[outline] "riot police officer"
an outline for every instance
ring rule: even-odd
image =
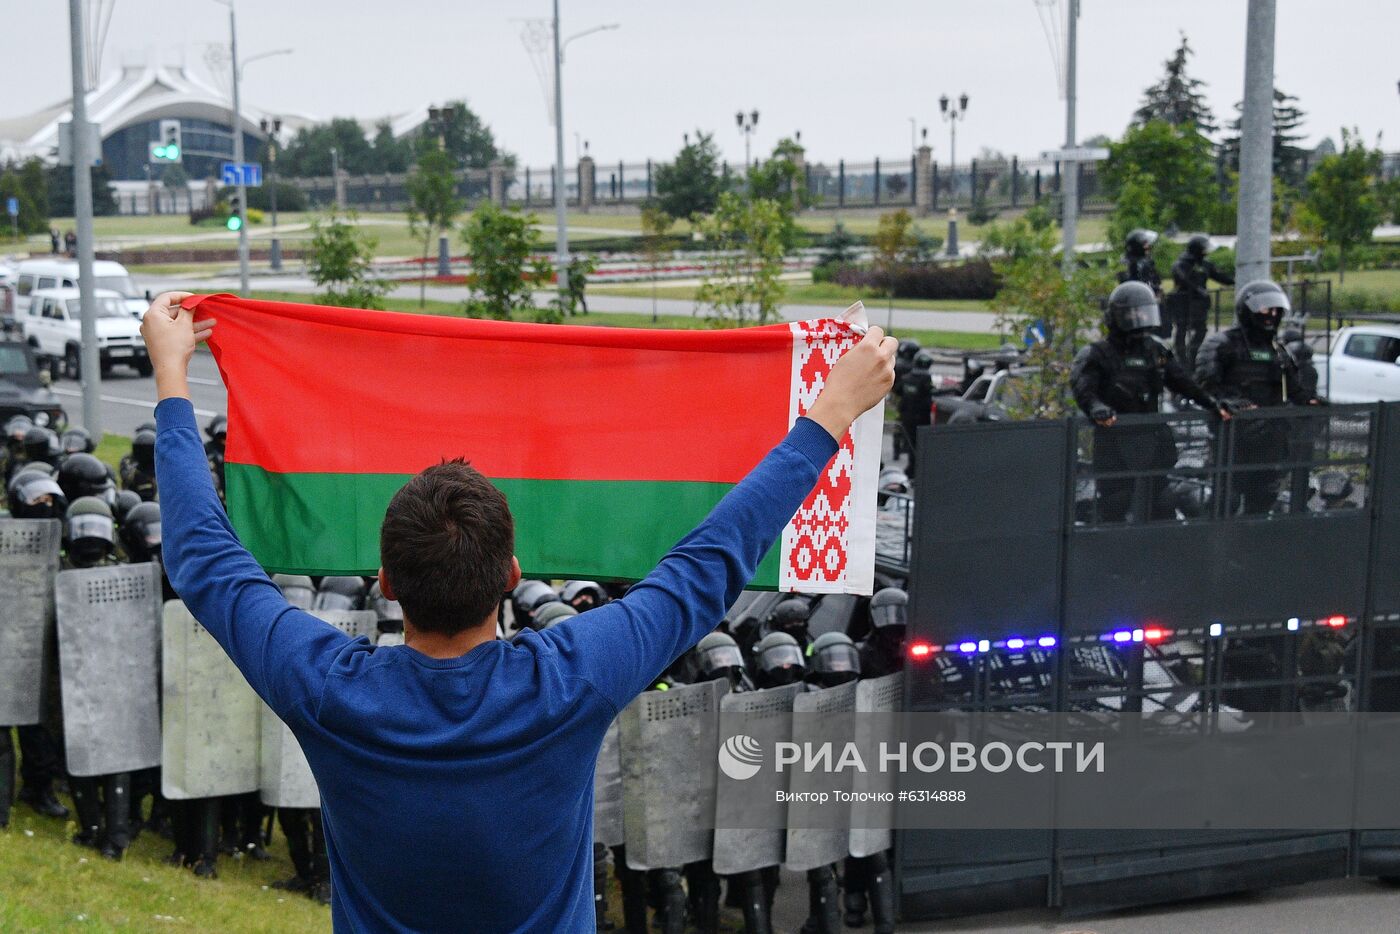
[[[1117,275],[1118,282],[1136,281],[1145,283],[1152,288],[1160,302],[1162,294],[1161,277],[1151,253],[1158,236],[1155,231],[1139,228],[1133,230],[1126,236],[1122,266]],[[1169,319],[1158,330],[1157,335],[1164,338],[1171,337]]]
[[[792,637],[801,649],[805,651],[812,641],[808,627],[811,614],[811,603],[805,598],[798,596],[792,596],[779,602],[760,626],[759,633],[760,639],[769,634],[778,632],[785,633]]]
[[[118,490],[111,507],[116,521],[120,527],[131,510],[143,502],[139,494],[131,490]]]
[[[537,580],[522,580],[512,592],[510,599],[514,627],[517,632],[531,627],[531,621],[535,612],[546,604],[561,601],[560,595],[551,588],[546,582]]]
[[[1178,360],[1188,371],[1195,366],[1197,355],[1206,333],[1210,302],[1207,284],[1210,280],[1226,285],[1234,284],[1234,277],[1216,267],[1207,257],[1213,246],[1208,236],[1198,234],[1190,238],[1185,249],[1171,268],[1174,285],[1171,320],[1174,327],[1174,346]]]
[[[1306,341],[1302,330],[1295,325],[1282,330],[1280,341],[1298,374],[1300,384],[1305,392],[1321,400],[1317,395],[1319,383],[1319,374],[1313,360],[1314,351],[1311,345]]]
[[[205,430],[209,440],[205,445],[206,456],[215,480],[216,489],[221,501],[225,499],[225,455],[227,431],[227,419],[223,414],[212,417]]]
[[[571,580],[565,582],[559,593],[561,600],[580,613],[584,612],[610,602],[607,593],[601,585],[593,581],[581,580]]]
[[[885,587],[875,592],[868,604],[869,626],[866,637],[858,644],[862,677],[880,677],[903,669],[908,597],[905,591],[896,587]]]
[[[78,818],[78,830],[73,839],[74,844],[95,848],[107,859],[120,860],[131,841],[130,807],[131,773],[124,772],[104,775],[70,777],[69,784]],[[68,508],[65,517],[65,569],[92,568],[115,564],[116,541],[114,521],[108,504],[92,495],[74,499]]]
[[[911,477],[916,477],[916,458],[917,428],[931,424],[932,388],[932,356],[927,350],[919,350],[914,357],[909,370],[894,383],[894,391],[898,399],[898,409],[904,448],[908,455],[906,470]]]
[[[403,645],[404,617],[402,607],[397,601],[387,599],[383,594],[377,579],[371,586],[366,604],[376,614],[378,635],[376,645]]]
[[[906,338],[900,340],[897,347],[895,362],[895,373],[896,381],[912,369],[914,359],[921,348],[918,342],[912,339]]]
[[[1202,346],[1197,366],[1197,380],[1204,388],[1237,409],[1319,403],[1317,395],[1305,386],[1297,365],[1275,338],[1281,323],[1292,309],[1288,297],[1277,284],[1266,279],[1249,283],[1237,290],[1235,305],[1236,325],[1212,335]],[[1243,421],[1234,431],[1233,463],[1238,465],[1271,463],[1288,460],[1291,438],[1288,424],[1279,419]],[[1275,470],[1240,470],[1231,479],[1232,501],[1226,505],[1232,513],[1237,507],[1245,514],[1267,514],[1276,502],[1282,473]]]
[[[1145,282],[1124,282],[1112,291],[1105,314],[1108,336],[1085,347],[1075,358],[1071,374],[1072,391],[1079,408],[1095,423],[1093,459],[1095,474],[1171,469],[1176,464],[1178,451],[1171,428],[1165,424],[1117,425],[1118,414],[1157,413],[1163,388],[1183,395],[1204,408],[1228,417],[1228,413],[1190,378],[1167,349],[1151,336],[1161,319],[1155,294]],[[1172,518],[1175,510],[1162,498],[1168,481],[1164,474],[1140,478],[1101,478],[1096,481],[1099,521],[1123,521],[1132,507],[1137,520]],[[1145,496],[1134,505],[1135,489]]]
[[[156,432],[148,428],[142,428],[133,433],[131,451],[122,457],[118,469],[122,489],[136,492],[144,502],[154,501],[156,496],[155,455]]]
[[[364,608],[367,589],[365,582],[362,578],[354,576],[327,576],[322,579],[313,602],[313,610],[359,610]]]
[[[74,426],[66,429],[60,436],[60,445],[65,457],[77,453],[94,453],[96,446],[90,433],[84,427]]]
[[[102,500],[109,509],[115,501],[115,486],[109,468],[92,454],[76,453],[67,457],[58,469],[57,481],[71,503],[83,497],[92,497]]]

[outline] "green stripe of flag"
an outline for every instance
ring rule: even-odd
[[[643,578],[674,543],[696,526],[731,487],[731,483],[504,479],[492,481],[507,497],[516,522],[516,553],[527,577],[600,579],[606,567],[613,578]],[[274,473],[257,466],[228,463],[225,472],[230,519],[244,544],[269,572],[316,574],[376,573],[379,566],[377,543],[384,512],[390,499],[411,477],[398,474]],[[778,563],[776,545],[762,560],[752,587],[776,588]]]

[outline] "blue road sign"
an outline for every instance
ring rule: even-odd
[[[260,187],[262,183],[262,165],[255,163],[244,163],[222,162],[221,167],[221,182],[224,186],[233,187],[239,184],[241,173],[242,183],[245,187]]]
[[[6,205],[7,214],[13,218],[18,216],[19,212],[19,201],[17,197],[12,196],[7,198]]]

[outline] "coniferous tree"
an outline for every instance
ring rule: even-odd
[[[1298,98],[1275,88],[1273,98],[1273,139],[1272,166],[1275,177],[1291,187],[1298,187],[1306,174],[1308,151],[1297,144],[1304,136],[1299,130],[1305,118],[1305,113],[1297,106]],[[1242,103],[1235,103],[1236,117],[1229,125],[1230,135],[1222,140],[1221,148],[1227,167],[1238,173],[1239,167]]]
[[[1135,112],[1134,121],[1138,126],[1159,119],[1176,127],[1192,122],[1203,135],[1213,133],[1217,128],[1213,114],[1205,100],[1203,82],[1188,75],[1186,70],[1188,58],[1193,54],[1184,32],[1180,44],[1172,58],[1165,63],[1165,76],[1145,91],[1142,106]]]

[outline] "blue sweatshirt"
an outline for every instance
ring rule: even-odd
[[[593,770],[604,732],[616,715],[677,657],[717,625],[838,448],[828,432],[804,418],[626,597],[541,632],[527,631],[511,642],[487,641],[459,658],[434,659],[405,646],[376,648],[292,607],[237,539],[217,498],[190,401],[170,398],[157,405],[157,463],[167,572],[176,591],[261,696],[295,733],[318,782],[333,889],[332,914],[336,931],[593,931],[592,866]]]

